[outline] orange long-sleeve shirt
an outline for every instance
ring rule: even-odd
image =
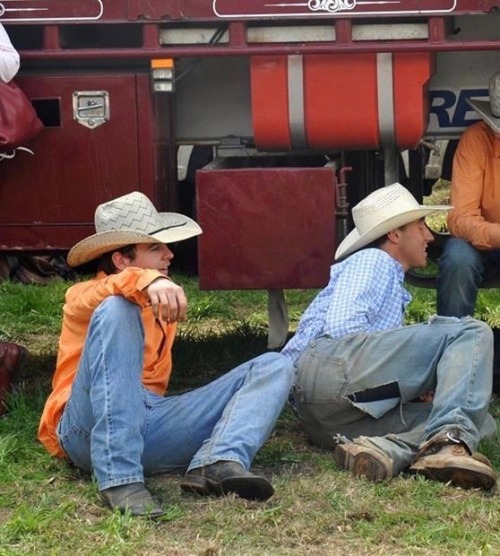
[[[56,428],[70,394],[72,385],[75,378],[92,314],[98,305],[107,297],[113,295],[120,295],[140,306],[145,336],[143,373],[142,382],[145,387],[160,395],[164,395],[167,389],[172,367],[171,351],[176,331],[176,325],[165,323],[155,318],[147,296],[143,290],[156,279],[164,275],[157,271],[134,268],[127,268],[119,273],[108,276],[101,272],[94,279],[72,285],[66,293],[61,333],[55,372],[52,383],[52,391],[46,402],[39,427],[38,438],[50,453],[59,457],[66,457],[57,440]]]
[[[486,123],[480,122],[469,127],[463,134],[460,140],[454,157],[452,174],[451,193],[451,204],[454,208],[448,213],[448,227],[451,234],[466,240],[479,249],[500,248],[500,137],[496,136]]]

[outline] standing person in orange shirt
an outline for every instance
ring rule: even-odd
[[[136,515],[159,516],[164,512],[145,487],[144,476],[152,474],[187,469],[180,488],[202,495],[235,493],[244,498],[266,501],[275,491],[267,479],[249,472],[252,460],[269,435],[287,399],[293,378],[293,365],[280,353],[267,353],[241,365],[208,385],[180,395],[164,397],[172,368],[172,349],[177,323],[186,319],[187,302],[183,289],[167,277],[173,254],[167,244],[187,239],[201,233],[201,228],[191,218],[175,213],[158,213],[145,194],[134,192],[98,206],[95,215],[96,233],[75,245],[68,254],[68,265],[77,266],[98,259],[101,270],[94,279],[74,284],[66,293],[56,370],[52,385],[53,389],[46,403],[39,428],[39,439],[51,454],[71,460],[77,467],[93,473],[103,499],[110,507]]]
[[[448,226],[452,237],[447,240],[439,264],[439,272],[437,284],[437,311],[439,315],[462,317],[468,315],[473,316],[478,290],[482,282],[486,279],[500,276],[500,71],[491,76],[489,84],[490,101],[469,100],[469,102],[479,115],[483,121],[470,126],[461,137],[454,157],[451,186],[451,203],[453,207],[448,216]]]

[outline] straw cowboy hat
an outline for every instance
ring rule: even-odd
[[[489,81],[489,101],[483,101],[475,99],[468,99],[468,102],[485,122],[486,122],[495,133],[500,134],[500,72],[497,72],[492,75]]]
[[[95,212],[95,225],[96,233],[84,239],[75,245],[68,253],[67,261],[69,265],[75,267],[95,259],[106,253],[131,244],[142,243],[170,243],[184,240],[202,233],[200,226],[193,220],[181,214],[175,213],[159,213],[151,202],[143,193],[136,191],[102,204],[98,206]]]
[[[398,182],[388,186],[383,187],[373,192],[352,208],[352,214],[355,227],[340,244],[335,255],[336,260],[341,259],[364,247],[393,230],[404,225],[420,219],[440,210],[448,210],[452,207],[445,205],[434,205],[424,206],[419,204],[408,190]]]

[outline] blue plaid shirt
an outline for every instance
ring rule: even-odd
[[[402,326],[406,307],[411,300],[411,295],[404,287],[404,270],[401,264],[381,249],[369,248],[357,252],[340,262],[332,266],[329,283],[316,297],[302,316],[295,335],[283,348],[282,353],[295,362],[311,340],[325,335],[335,339],[361,332],[373,332],[391,329]]]

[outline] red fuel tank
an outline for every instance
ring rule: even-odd
[[[252,117],[255,141],[258,148],[271,150],[300,148],[325,149],[374,149],[395,144],[401,149],[415,148],[424,134],[428,120],[428,110],[426,88],[433,69],[433,55],[429,53],[395,53],[391,54],[362,53],[337,55],[276,56],[253,57],[251,63],[251,83]]]

